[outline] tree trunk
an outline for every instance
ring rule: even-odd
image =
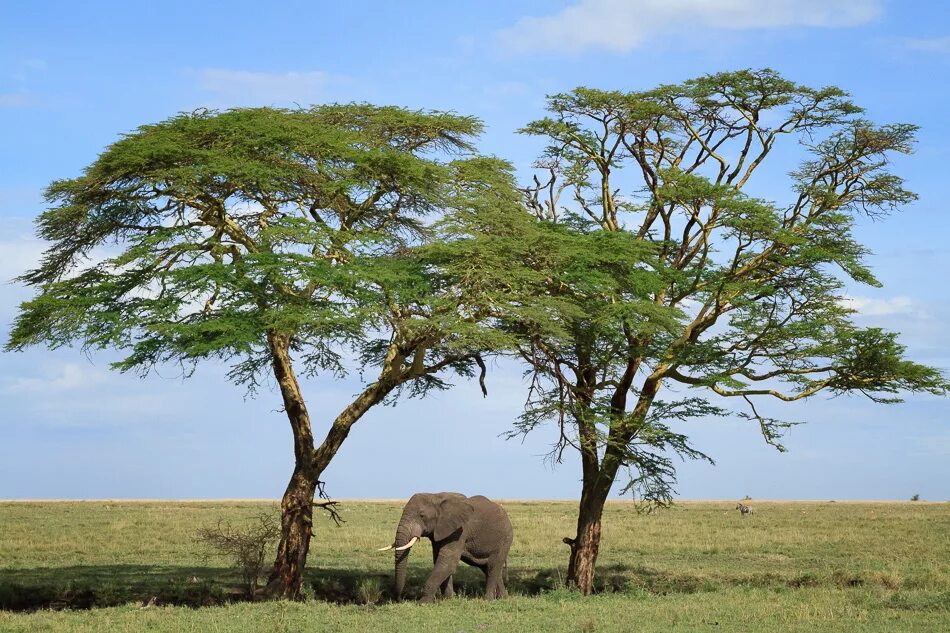
[[[603,509],[620,467],[623,463],[623,449],[631,440],[637,429],[626,422],[625,412],[629,389],[641,364],[641,358],[629,358],[625,370],[611,399],[612,422],[602,458],[598,455],[598,435],[591,406],[596,373],[591,370],[576,374],[579,394],[575,418],[578,430],[583,482],[575,537],[563,539],[571,548],[567,579],[568,585],[577,588],[584,596],[593,593],[596,563],[599,552]],[[646,380],[630,418],[637,420],[645,419],[661,384],[665,367],[656,369]]]
[[[281,392],[285,410],[293,431],[295,458],[295,469],[281,501],[281,535],[276,559],[264,591],[267,597],[297,600],[301,598],[303,577],[312,530],[313,502],[319,476],[323,470],[315,464],[314,443],[310,420],[289,356],[289,338],[269,331],[268,344],[271,352],[274,374]]]
[[[599,482],[584,483],[579,507],[576,536],[572,539],[564,539],[572,547],[567,576],[568,585],[576,588],[584,595],[592,594],[595,575],[595,568],[600,546],[602,514],[610,486]]]
[[[616,478],[619,467],[623,463],[621,446],[627,446],[635,430],[624,425],[612,424],[602,460],[598,459],[595,430],[585,416],[577,420],[581,442],[580,448],[583,473],[583,484],[578,514],[577,531],[574,539],[564,539],[571,547],[571,554],[568,570],[567,584],[578,588],[583,595],[592,594],[601,535],[601,525],[603,510],[610,490]],[[662,378],[661,374],[655,373],[646,381],[632,415],[633,419],[644,419],[656,395]],[[628,364],[627,370],[621,382],[622,393],[618,392],[612,399],[612,407],[614,415],[621,416],[626,405],[626,391],[639,364],[639,360]]]
[[[263,593],[266,597],[299,600],[312,531],[313,502],[320,477],[346,438],[350,429],[367,410],[382,400],[399,382],[398,370],[403,360],[392,347],[378,381],[370,385],[337,416],[320,446],[315,448],[310,418],[289,355],[290,337],[269,331],[267,339],[272,358],[274,374],[281,392],[285,410],[293,432],[295,457],[295,469],[281,501],[281,535],[276,559]]]
[[[583,474],[576,533],[574,538],[565,538],[564,542],[571,546],[571,554],[568,568],[567,581],[568,586],[578,588],[584,596],[592,593],[595,570],[601,535],[601,519],[606,498],[613,483],[613,478],[605,478],[598,454],[597,430],[594,422],[595,416],[591,409],[591,398],[581,398],[576,414],[579,437],[579,447]],[[592,373],[584,376],[584,384],[591,384],[595,377]]]
[[[281,517],[281,533],[277,556],[264,592],[267,597],[300,600],[305,568],[312,532],[312,519],[313,503],[317,482],[317,474],[309,474],[298,466],[295,470],[286,489],[280,505]]]

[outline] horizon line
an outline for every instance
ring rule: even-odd
[[[224,502],[237,503],[280,503],[280,498],[137,498],[106,497],[102,498],[0,498],[0,504],[15,503],[218,503]],[[929,504],[950,503],[950,500],[872,499],[849,498],[829,499],[742,498],[690,498],[673,500],[673,505],[680,503],[733,503],[737,501],[753,501],[757,503],[890,503]],[[499,497],[492,499],[499,502],[520,503],[579,503],[577,498],[505,498]],[[340,504],[351,503],[391,503],[408,501],[408,497],[396,497],[392,498],[335,498],[330,501]],[[636,500],[626,499],[608,499],[607,504],[635,504]]]

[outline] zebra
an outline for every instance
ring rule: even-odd
[[[754,509],[749,505],[744,504],[740,501],[735,508],[740,511],[740,515],[744,518],[745,516],[750,514],[754,514]]]

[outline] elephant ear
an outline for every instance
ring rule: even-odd
[[[443,500],[439,507],[439,513],[434,532],[433,537],[436,542],[443,540],[451,535],[458,530],[471,518],[474,513],[474,507],[467,499],[461,498],[450,498]]]

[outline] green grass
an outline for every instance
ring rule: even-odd
[[[195,529],[226,519],[237,525],[263,511],[276,511],[274,504],[245,502],[153,502],[0,503],[0,608],[45,607],[33,612],[0,611],[0,631],[300,631],[671,631],[950,631],[950,503],[756,503],[756,516],[742,520],[729,503],[688,502],[652,515],[637,515],[626,502],[607,506],[596,596],[584,598],[561,588],[568,550],[559,540],[572,532],[576,505],[564,502],[505,502],[516,532],[509,563],[511,599],[495,603],[476,599],[484,589],[481,573],[462,565],[455,581],[463,597],[431,606],[388,603],[392,556],[374,549],[391,542],[401,504],[353,501],[341,506],[347,523],[339,529],[318,513],[308,569],[307,592],[313,598],[304,603],[227,604],[239,581],[224,559],[208,557],[194,538]],[[417,591],[432,562],[427,540],[412,550],[409,584]],[[162,603],[201,607],[165,606],[139,608],[154,595]]]

